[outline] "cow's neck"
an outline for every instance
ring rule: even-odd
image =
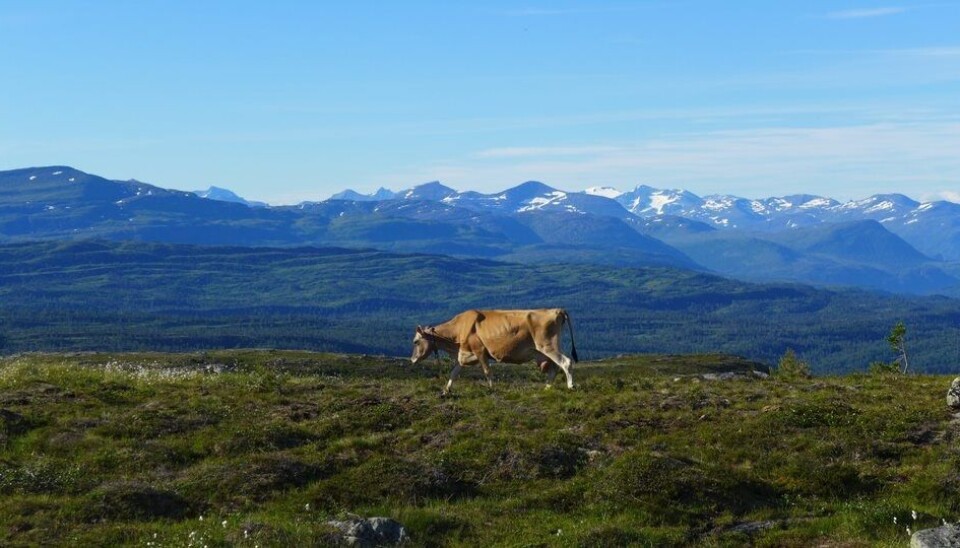
[[[434,332],[438,335],[435,339],[437,345],[443,350],[448,352],[457,350],[459,346],[457,339],[458,332],[450,321],[434,327]]]

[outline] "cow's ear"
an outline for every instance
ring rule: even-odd
[[[422,326],[418,325],[417,324],[416,331],[416,332],[422,335],[424,331]]]

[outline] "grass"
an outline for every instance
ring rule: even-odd
[[[478,371],[466,370],[447,400],[438,397],[448,364],[411,366],[392,358],[279,351],[227,351],[189,354],[37,354],[0,359],[0,545],[278,546],[326,544],[333,538],[327,521],[354,515],[393,517],[405,525],[415,545],[605,546],[620,545],[898,546],[907,542],[906,526],[915,530],[960,518],[960,454],[955,427],[942,399],[951,379],[941,376],[858,375],[789,380],[758,377],[748,372],[757,365],[724,355],[628,356],[582,364],[576,370],[577,388],[544,390],[535,366],[495,366],[495,387],[487,390]],[[740,371],[730,380],[710,380],[701,374]]]

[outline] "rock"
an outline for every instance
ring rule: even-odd
[[[731,380],[739,378],[740,376],[733,372],[724,372],[722,373],[710,373],[702,374],[701,377],[704,380],[714,381],[721,380]]]
[[[409,538],[403,525],[390,518],[380,517],[373,517],[364,519],[354,519],[342,521],[329,521],[328,524],[339,530],[340,534],[338,541],[351,546],[358,546],[362,548],[370,548],[387,545],[397,545],[407,542]]]
[[[960,546],[960,526],[956,525],[945,525],[937,528],[916,531],[911,537],[910,544],[911,548],[947,548]],[[955,386],[958,383],[954,381]]]
[[[755,370],[748,372],[730,371],[719,373],[708,373],[700,374],[697,378],[708,381],[718,381],[741,380],[764,379],[768,378],[770,376],[763,372]]]
[[[952,382],[950,387],[947,392],[946,399],[948,407],[955,409],[960,409],[960,377],[956,377]]]
[[[780,525],[780,522],[776,521],[758,521],[756,522],[744,522],[733,526],[728,529],[729,532],[746,534],[747,535],[751,535],[768,530],[772,529]]]

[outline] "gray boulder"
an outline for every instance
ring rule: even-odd
[[[921,530],[912,534],[910,544],[911,548],[951,548],[960,547],[960,526],[956,525],[945,525],[936,528]]]
[[[395,520],[383,517],[374,517],[363,519],[355,519],[340,521],[331,521],[327,523],[340,531],[339,541],[350,546],[358,546],[364,548],[372,548],[380,546],[389,546],[403,544],[409,540],[405,528]]]
[[[949,389],[948,389],[946,398],[948,407],[952,409],[960,409],[960,377],[958,377],[953,380]]]

